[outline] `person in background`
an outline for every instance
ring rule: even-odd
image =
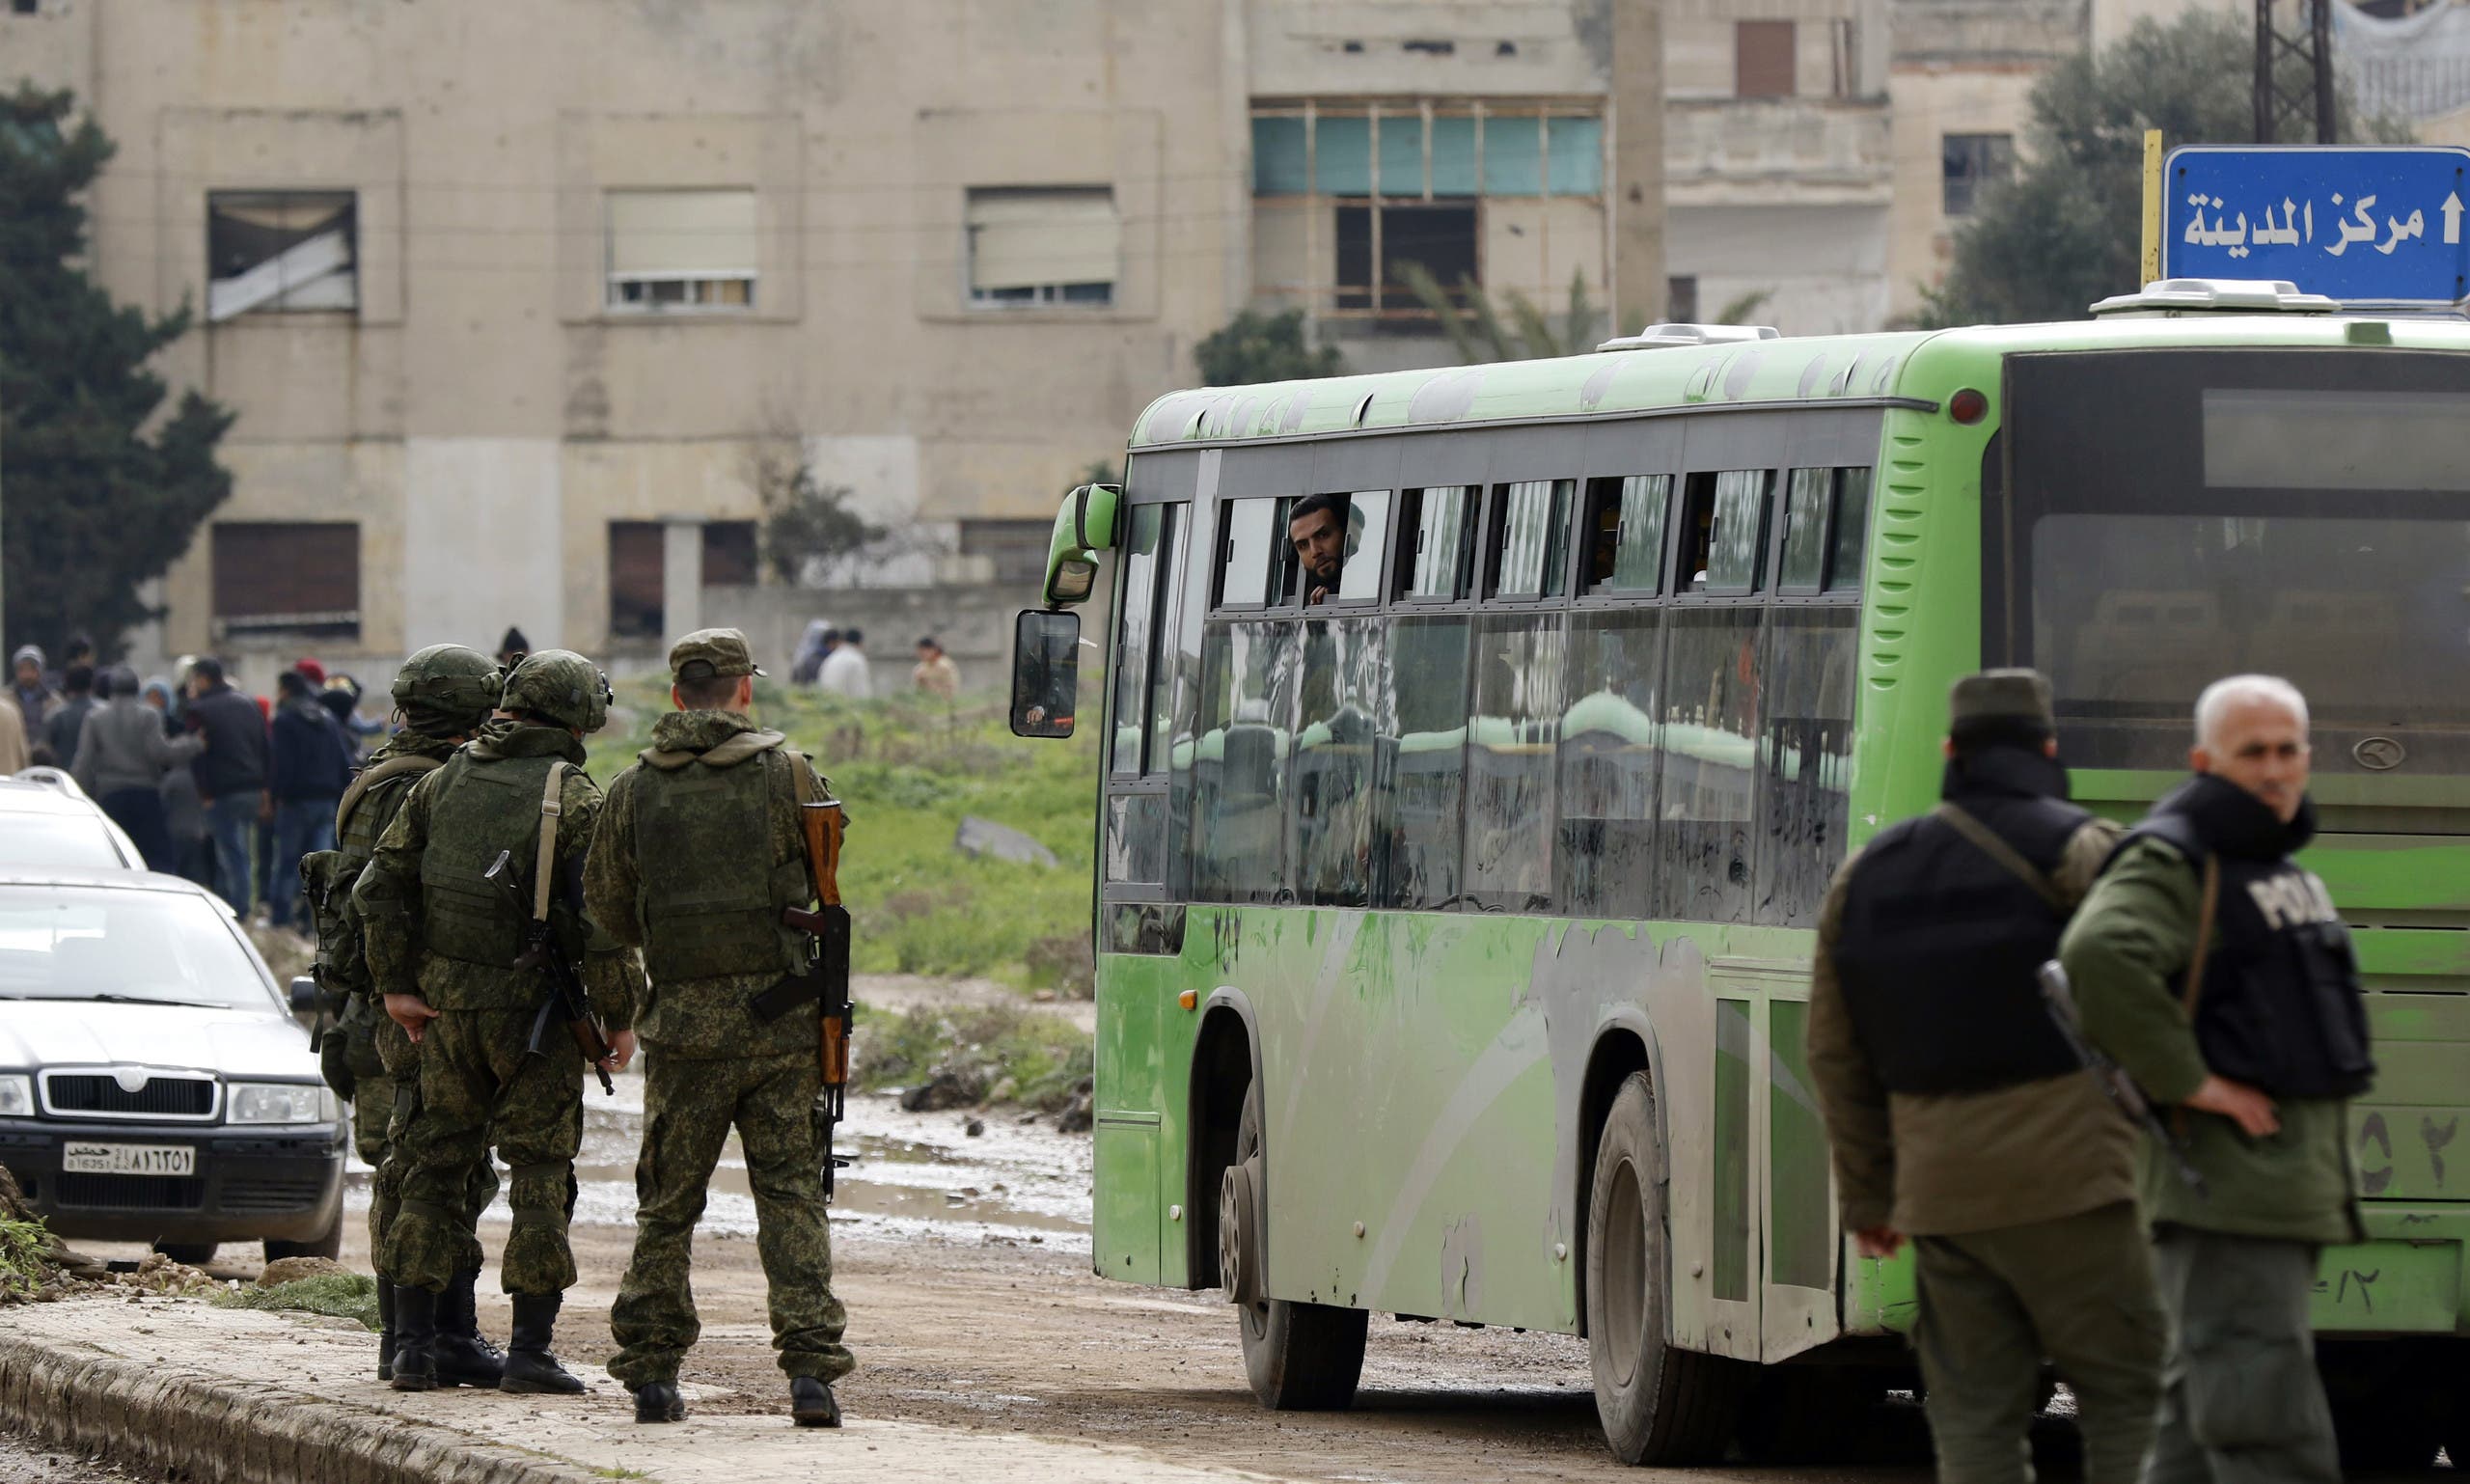
[[[32,765],[23,717],[12,696],[0,695],[0,775],[13,774]]]
[[[518,627],[510,625],[505,632],[495,657],[501,668],[510,673],[531,652],[530,641]]]
[[[28,645],[16,649],[12,660],[11,695],[29,731],[29,744],[41,739],[37,728],[47,720],[60,701],[44,676],[45,655],[40,646]]]
[[[272,722],[270,786],[274,799],[274,851],[265,881],[273,925],[297,930],[305,925],[300,916],[298,866],[304,854],[333,849],[336,809],[350,781],[355,752],[331,712],[322,704],[309,678],[296,670],[285,672],[278,679],[279,704]]]
[[[63,667],[82,664],[93,670],[99,670],[96,648],[92,639],[81,631],[70,635],[67,642],[63,658]]]
[[[229,685],[221,661],[207,655],[194,661],[187,725],[204,739],[204,752],[190,765],[213,844],[216,888],[237,916],[246,917],[252,904],[252,827],[272,813],[272,795],[267,786],[268,728],[257,703]]]
[[[871,698],[871,672],[862,648],[864,633],[854,627],[839,632],[837,643],[824,658],[817,680],[824,691],[849,699],[864,700]]]
[[[166,771],[157,782],[171,863],[164,868],[212,890],[213,882],[213,851],[210,836],[191,767],[175,765]],[[170,677],[149,677],[143,688],[144,704],[156,716],[158,727],[169,739],[189,736],[179,718],[180,706],[177,689]],[[191,661],[179,666],[184,675]]]
[[[809,621],[793,656],[790,673],[792,683],[802,685],[816,685],[822,665],[839,635],[829,619],[818,618]]]
[[[88,714],[96,708],[98,688],[96,671],[85,663],[71,663],[63,673],[61,702],[44,724],[44,735],[55,765],[73,773],[82,730]]]
[[[2331,1409],[2315,1360],[2311,1306],[2321,1249],[2364,1240],[2349,1148],[2348,1101],[2368,1087],[2375,1072],[2358,966],[2348,934],[2322,881],[2291,859],[2316,836],[2306,700],[2286,679],[2247,673],[2213,682],[2197,700],[2191,778],[2157,801],[2110,861],[2060,945],[2088,1037],[2125,1069],[2170,1119],[2202,1190],[2173,1176],[2171,1161],[2146,1140],[2139,1180],[2170,1336],[2160,1422],[2145,1484],[2233,1484],[2342,1479]]]
[[[961,685],[958,669],[935,637],[925,636],[917,641],[918,663],[913,671],[913,686],[917,691],[947,701],[955,699]]]
[[[359,711],[363,689],[354,676],[340,673],[328,676],[318,699],[335,718],[351,749],[355,761],[360,757],[365,738],[383,735],[387,728],[383,720],[362,718]]]
[[[98,689],[105,699],[87,715],[75,750],[74,778],[139,848],[149,869],[168,872],[178,869],[178,860],[167,823],[162,782],[201,751],[204,743],[195,736],[169,737],[161,715],[149,698],[141,699],[135,672],[124,665],[111,670]]]

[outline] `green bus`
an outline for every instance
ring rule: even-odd
[[[1070,729],[1078,617],[1111,550],[1098,877],[1094,1270],[1112,1279],[1229,1293],[1252,1389],[1272,1408],[1345,1406],[1356,1388],[1370,1312],[1585,1335],[1607,1441],[1628,1461],[1704,1461],[1858,1405],[1895,1383],[1913,1305],[1909,1262],[1857,1259],[1840,1228],[1802,1046],[1815,912],[1848,848],[1935,801],[1950,681],[1983,665],[2034,665],[2053,679],[2075,798],[2129,819],[2182,775],[2198,689],[2239,670],[2287,674],[2311,698],[2322,833],[2308,855],[2357,931],[2381,1074],[2355,1111],[2352,1150],[2372,1241],[2325,1252],[2315,1318],[2347,1446],[2409,1463],[2468,1456],[2470,1188],[2470,324],[2306,313],[2294,297],[2205,287],[2083,322],[1810,338],[1677,325],[1564,359],[1182,392],[1151,404],[1133,430],[1124,485],[1075,489],[1057,518],[1043,608],[1021,615],[1013,726],[1027,735]],[[1348,550],[1339,581],[1308,606],[1285,535],[1295,501],[1341,496]]]

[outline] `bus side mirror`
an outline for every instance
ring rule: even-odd
[[[1009,726],[1016,736],[1038,738],[1068,738],[1074,730],[1081,618],[1071,611],[1023,610],[1016,617]]]

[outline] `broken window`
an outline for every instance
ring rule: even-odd
[[[360,625],[360,528],[355,522],[217,522],[211,527],[210,549],[213,622],[217,637],[261,633],[357,639]]]
[[[758,581],[756,523],[750,521],[706,521],[702,527],[700,580],[703,586],[753,586]]]
[[[357,310],[356,195],[349,191],[218,191],[207,194],[208,319],[216,323],[245,313]]]
[[[1120,263],[1122,232],[1111,187],[974,188],[968,194],[966,232],[970,295],[973,305],[998,307],[1039,305],[1105,306],[1112,304]]]
[[[1462,282],[1477,279],[1479,265],[1477,209],[1474,206],[1341,206],[1336,208],[1336,307],[1342,310],[1405,309],[1418,304],[1405,283],[1407,264],[1420,264],[1456,300],[1463,299]]]
[[[2004,133],[1950,134],[1942,136],[1942,206],[1945,216],[1958,217],[1971,214],[1983,190],[1992,183],[2011,177],[2015,158],[2012,135]]]
[[[607,193],[607,306],[623,310],[743,310],[755,303],[758,257],[755,195],[752,189],[687,189],[679,190],[614,190]]]
[[[609,633],[612,640],[661,637],[663,630],[665,600],[665,531],[661,522],[622,521],[608,524]]]

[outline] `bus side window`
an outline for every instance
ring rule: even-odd
[[[1795,469],[1790,472],[1786,499],[1784,537],[1778,587],[1787,592],[1852,591],[1859,590],[1866,548],[1870,469],[1857,467]]]
[[[1655,867],[1658,691],[1662,666],[1662,611],[1653,608],[1623,608],[1572,614],[1566,708],[1557,742],[1558,836],[1554,898],[1570,916],[1632,919],[1648,917]]]
[[[1473,700],[1467,727],[1467,795],[1466,893],[1477,904],[1522,913],[1546,909],[1552,902],[1554,832],[1538,826],[1553,817],[1554,759],[1563,718],[1565,618],[1559,614],[1519,614],[1486,618],[1478,630],[1474,653]]]
[[[1851,467],[1836,470],[1835,495],[1830,542],[1831,548],[1825,586],[1827,591],[1857,591],[1862,587],[1867,545],[1870,499],[1873,472],[1870,468]]]
[[[1233,500],[1224,505],[1225,534],[1221,543],[1218,603],[1227,607],[1262,607],[1272,601],[1271,585],[1275,559],[1283,542],[1283,531],[1277,520],[1281,501],[1273,498]]]
[[[1770,617],[1764,682],[1761,757],[1763,844],[1758,855],[1758,922],[1811,928],[1831,877],[1844,857],[1849,819],[1849,792],[1858,610],[1849,604],[1779,605]]]
[[[1469,485],[1405,490],[1402,495],[1395,590],[1397,597],[1411,601],[1452,601],[1468,596],[1473,528],[1470,508],[1477,489]]]
[[[1769,469],[1692,473],[1687,479],[1677,591],[1743,594],[1759,591],[1773,475]]]
[[[1203,686],[1194,751],[1191,847],[1193,894],[1198,900],[1271,903],[1285,887],[1285,820],[1289,811],[1289,755],[1296,698],[1298,623],[1287,621],[1227,623],[1210,628],[1202,646]]]
[[[1495,487],[1492,551],[1485,596],[1517,599],[1559,596],[1565,592],[1571,504],[1577,487],[1575,480],[1520,481]]]
[[[1651,916],[1725,922],[1748,921],[1752,915],[1758,761],[1763,607],[1741,604],[1672,609],[1666,615],[1668,660],[1662,699],[1660,812],[1658,834],[1657,909]]]
[[[1296,894],[1304,903],[1360,907],[1370,905],[1375,814],[1384,753],[1395,750],[1381,718],[1387,712],[1385,627],[1377,618],[1341,621],[1307,620],[1302,636],[1299,712],[1290,765],[1295,813]]]
[[[1671,484],[1670,475],[1652,475],[1590,480],[1585,536],[1588,542],[1582,589],[1587,595],[1652,594],[1659,590]]]
[[[1432,911],[1452,904],[1461,893],[1461,826],[1466,788],[1467,681],[1469,624],[1465,617],[1398,618],[1390,636],[1388,718],[1395,730],[1385,799],[1388,813],[1374,836],[1376,906]]]

